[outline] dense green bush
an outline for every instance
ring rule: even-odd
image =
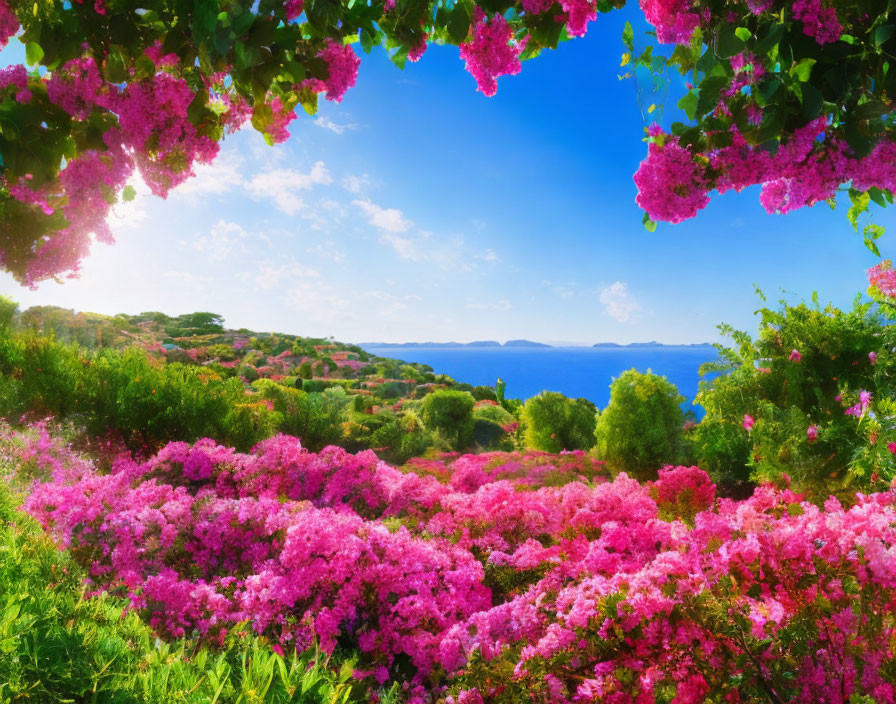
[[[472,440],[473,420],[472,412],[475,400],[470,393],[456,390],[438,390],[426,396],[422,402],[421,411],[421,416],[426,427],[430,430],[443,434],[457,451],[468,447]]]
[[[720,482],[743,480],[747,475],[757,481],[776,480],[786,473],[800,489],[823,499],[830,493],[850,492],[858,488],[881,487],[895,475],[896,463],[888,446],[896,437],[893,427],[896,360],[892,351],[896,342],[896,333],[885,311],[876,305],[859,301],[847,312],[829,305],[822,309],[814,296],[812,304],[790,305],[783,301],[778,309],[762,308],[757,338],[721,325],[734,344],[720,350],[720,361],[704,366],[703,372],[717,376],[702,383],[697,400],[707,411],[706,417],[694,433],[694,449],[699,466],[713,472]],[[869,392],[871,401],[861,408],[860,392]]]
[[[598,455],[617,471],[624,471],[640,479],[654,479],[658,470],[665,465],[681,462],[684,449],[684,415],[680,405],[684,400],[675,386],[664,377],[648,372],[644,374],[632,369],[623,373],[611,383],[609,405],[598,415],[596,427],[596,444]]]
[[[309,393],[284,386],[272,381],[263,379],[256,382],[252,386],[259,391],[261,398],[273,403],[273,410],[278,414],[277,431],[300,437],[304,447],[316,451],[328,445],[341,443],[343,436],[342,425],[347,418],[347,408],[352,402],[342,389],[332,389],[324,393]]]
[[[594,432],[595,426],[596,407],[585,399],[571,399],[559,393],[546,391],[527,400],[522,408],[521,419],[523,430],[523,441],[526,447],[543,451],[555,453],[565,450],[587,450],[593,447],[595,440]]]

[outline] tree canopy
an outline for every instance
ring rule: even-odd
[[[105,219],[114,203],[135,197],[131,180],[136,170],[156,195],[163,196],[192,175],[194,164],[212,162],[225,135],[250,124],[272,144],[284,140],[299,107],[313,115],[320,95],[338,103],[355,82],[360,59],[355,44],[366,53],[381,44],[398,66],[421,58],[429,42],[454,44],[484,95],[495,95],[498,77],[520,72],[522,62],[565,39],[584,35],[597,14],[623,6],[624,0],[305,0],[93,0],[49,0],[37,4],[19,0],[0,0],[0,49],[18,32],[28,63],[0,70],[0,265],[26,285],[57,276],[75,276],[92,240],[113,241]],[[677,70],[688,77],[689,89],[678,103],[686,118],[666,133],[655,125],[648,130],[648,155],[634,176],[646,224],[690,218],[708,203],[710,194],[762,183],[761,202],[769,212],[781,213],[834,198],[839,188],[848,183],[853,204],[848,215],[854,227],[870,203],[891,203],[896,160],[892,111],[896,74],[889,65],[896,49],[891,2],[803,0],[641,0],[641,6],[658,42],[675,47],[662,57],[651,42],[636,58],[634,32],[626,25],[623,62],[656,71]],[[870,223],[862,231],[871,249],[882,228]]]

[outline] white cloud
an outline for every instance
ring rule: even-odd
[[[331,322],[335,313],[344,313],[341,317],[345,319],[347,314],[351,312],[350,302],[331,286],[317,281],[300,281],[286,292],[285,299],[288,304],[302,313],[307,320],[315,322]]]
[[[394,234],[384,233],[380,239],[381,242],[389,245],[393,248],[400,258],[407,259],[413,261],[419,261],[423,258],[423,254],[416,240]]]
[[[500,258],[493,249],[489,249],[482,253],[474,255],[474,258],[487,262],[492,262],[492,263],[500,261]]]
[[[600,302],[603,303],[608,314],[617,321],[625,323],[630,321],[636,313],[640,311],[641,307],[628,290],[628,285],[620,281],[617,281],[609,286],[602,288],[600,292]]]
[[[322,275],[317,271],[303,266],[294,261],[290,261],[278,264],[268,260],[257,261],[253,271],[245,271],[237,274],[236,278],[241,281],[252,284],[258,290],[271,290],[287,281],[295,279],[319,279]]]
[[[193,296],[197,296],[204,295],[208,290],[207,284],[212,281],[211,277],[184,270],[169,270],[161,274],[161,278],[169,281],[172,286],[179,296],[186,294]]]
[[[351,193],[358,194],[362,193],[370,184],[369,178],[367,174],[363,174],[359,176],[355,175],[345,176],[342,180],[342,187]]]
[[[194,167],[195,177],[188,179],[171,191],[173,195],[194,204],[198,203],[202,197],[213,196],[221,196],[229,191],[242,185],[244,180],[241,172],[243,161],[239,154],[233,151],[224,151],[210,164],[200,164]]]
[[[243,252],[247,251],[244,242],[249,236],[239,224],[222,220],[213,225],[208,235],[203,235],[197,238],[190,243],[191,248],[195,251],[204,253],[210,262],[220,262],[226,259],[235,248]]]
[[[469,303],[465,305],[465,309],[476,310],[484,310],[507,311],[513,309],[513,306],[509,300],[505,299],[500,300],[492,303],[479,302]]]
[[[323,258],[328,259],[336,263],[341,263],[345,258],[345,252],[337,243],[331,240],[326,240],[307,250],[310,253],[315,254]]]
[[[353,204],[362,210],[367,216],[369,224],[377,228],[388,232],[397,233],[402,233],[407,231],[411,227],[412,223],[404,218],[402,211],[394,208],[383,208],[367,200],[354,200]]]
[[[316,185],[327,185],[332,183],[332,178],[323,161],[317,161],[308,173],[304,173],[291,169],[277,169],[264,171],[256,174],[246,182],[246,189],[249,195],[255,200],[267,199],[272,201],[277,209],[288,215],[294,215],[305,207],[303,199],[298,195],[298,191],[307,191]]]
[[[314,122],[318,126],[331,131],[338,135],[342,134],[348,130],[357,130],[359,126],[353,123],[341,124],[336,123],[330,119],[323,116],[318,116]]]

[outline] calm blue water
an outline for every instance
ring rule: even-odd
[[[506,397],[526,399],[545,390],[556,391],[568,396],[587,398],[601,408],[607,405],[609,398],[609,385],[622,371],[633,368],[644,373],[648,370],[667,377],[690,403],[698,389],[698,369],[701,364],[716,359],[716,351],[710,347],[617,348],[384,348],[365,347],[366,351],[374,355],[430,365],[436,373],[448,374],[457,381],[477,385],[493,385],[500,376],[506,383]]]

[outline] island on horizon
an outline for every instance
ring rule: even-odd
[[[518,340],[509,340],[502,344],[497,341],[475,341],[467,343],[449,342],[366,342],[356,343],[363,348],[385,349],[396,348],[488,348],[511,347],[525,347],[548,348],[553,346],[547,344],[520,339]]]
[[[367,342],[356,343],[361,347],[367,349],[436,348],[499,348],[503,347],[516,348],[547,348],[564,347],[523,339],[506,340],[503,344],[494,340],[474,341],[468,343],[450,342]],[[669,344],[653,341],[623,344],[612,342],[601,342],[591,345],[592,348],[622,349],[641,348],[658,348],[673,347],[677,348],[688,347],[692,348],[713,347],[713,344],[708,342]],[[567,345],[571,347],[589,348],[587,345]]]

